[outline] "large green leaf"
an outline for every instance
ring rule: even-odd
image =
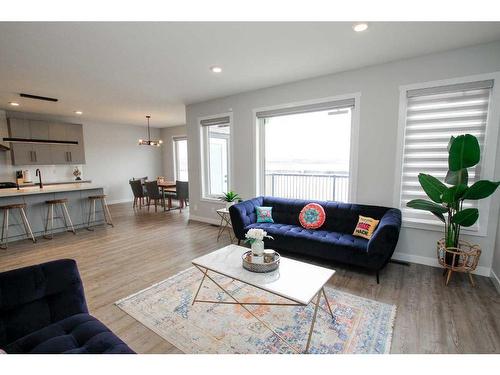
[[[452,171],[448,170],[448,171],[445,178],[445,182],[450,185],[458,185],[463,184],[467,185],[468,181],[468,174],[467,169],[464,168],[457,171]]]
[[[436,178],[428,174],[419,173],[418,179],[423,189],[431,200],[437,203],[442,203],[441,196],[447,188],[443,183]]]
[[[473,184],[465,193],[462,198],[467,199],[476,200],[485,198],[493,194],[500,184],[500,181],[496,182],[485,180],[480,180]]]
[[[449,170],[453,171],[457,171],[464,168],[468,168],[474,166],[479,162],[480,158],[480,149],[479,144],[477,138],[469,134],[464,134],[466,135],[461,135],[453,139],[449,151],[449,156],[448,160],[449,164]]]
[[[452,146],[454,139],[455,141],[455,137],[453,136],[451,136],[451,137],[448,144],[447,149],[448,153],[449,152],[451,148],[451,144]]]
[[[407,205],[408,207],[421,210],[429,211],[442,221],[445,222],[445,217],[444,219],[443,213],[449,212],[447,211],[449,210],[445,207],[435,203],[434,202],[422,199],[416,199],[408,202]]]
[[[468,208],[458,212],[453,216],[452,221],[452,222],[460,225],[466,227],[472,226],[477,220],[479,216],[479,212],[477,208]]]
[[[456,204],[461,197],[466,193],[467,189],[468,189],[466,185],[460,184],[462,185],[453,186],[448,188],[443,192],[442,197],[442,201],[448,204]]]

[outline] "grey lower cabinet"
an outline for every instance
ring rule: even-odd
[[[85,157],[83,133],[83,128],[81,124],[77,124],[15,118],[8,119],[10,137],[34,140],[73,142],[78,142],[75,144],[54,144],[32,143],[11,143],[11,152],[14,165],[43,165],[66,164],[85,164]]]
[[[0,197],[0,205],[19,203],[26,203],[26,214],[30,223],[33,233],[37,237],[43,236],[49,207],[45,202],[49,200],[66,198],[68,201],[67,205],[68,211],[75,229],[86,228],[87,224],[90,207],[89,196],[103,194],[103,188],[62,192],[33,194],[15,197]],[[24,229],[18,210],[11,210],[9,216],[9,223],[12,224],[9,228],[9,242],[15,240],[23,239],[27,238]],[[61,209],[58,204],[54,210],[54,233],[65,231],[64,222]],[[104,223],[104,215],[99,203],[96,203],[96,224],[100,224]]]

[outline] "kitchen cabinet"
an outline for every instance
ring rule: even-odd
[[[76,141],[79,143],[76,145],[68,145],[67,149],[69,161],[72,164],[85,164],[84,142],[82,125],[76,124],[69,124],[66,128],[66,134],[67,140],[72,141]]]
[[[20,138],[29,140],[62,141],[68,141],[79,142],[75,144],[11,143],[12,160],[14,165],[42,165],[65,164],[85,164],[85,156],[83,138],[83,128],[81,124],[75,124],[50,121],[9,118],[8,122],[9,126],[9,136],[13,138]]]
[[[12,159],[14,165],[43,165],[52,164],[51,154],[49,145],[30,143],[12,143],[11,146]],[[47,123],[43,121],[22,119],[11,119],[9,121],[9,131],[10,137],[20,138],[24,139],[43,140],[48,139],[49,135],[49,128]]]
[[[38,165],[47,165],[52,164],[52,157],[51,152],[50,145],[44,144],[32,144],[32,150],[34,158],[33,164]],[[36,140],[45,140],[49,139],[49,125],[46,121],[33,120],[29,120],[31,139]]]
[[[66,141],[78,142],[78,144],[64,145],[51,145],[53,164],[85,164],[85,158],[83,138],[83,129],[81,124],[59,123],[52,123],[49,127],[50,139],[54,139]]]

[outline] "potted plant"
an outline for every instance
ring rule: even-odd
[[[227,209],[236,203],[236,202],[241,200],[238,194],[232,191],[230,191],[226,193],[223,193],[223,195],[221,198],[222,201],[226,202],[226,209]]]
[[[257,228],[249,229],[245,235],[246,239],[245,242],[251,244],[252,254],[256,256],[262,256],[264,251],[264,238],[273,239],[272,236],[267,235],[267,232],[262,229]]]
[[[467,258],[466,254],[462,255],[460,251],[464,244],[471,248],[479,249],[477,245],[470,245],[465,242],[460,241],[460,227],[469,227],[476,223],[479,217],[479,210],[475,208],[463,208],[464,200],[480,200],[492,195],[500,184],[500,181],[496,182],[485,180],[478,181],[468,187],[468,173],[467,169],[476,166],[480,160],[480,147],[476,136],[466,134],[451,138],[448,147],[448,171],[445,178],[444,183],[429,174],[419,173],[418,178],[420,184],[430,200],[422,199],[415,199],[408,202],[407,206],[416,209],[429,211],[444,223],[444,239],[438,242],[438,255],[444,252],[443,261],[445,266],[455,267],[460,262]],[[481,251],[476,252],[478,258]],[[479,259],[475,259],[476,266]]]

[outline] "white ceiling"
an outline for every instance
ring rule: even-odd
[[[83,110],[85,120],[144,125],[146,114],[151,114],[152,126],[162,127],[183,124],[185,120],[185,105],[192,103],[245,91],[356,68],[500,39],[500,23],[401,23],[372,23],[366,32],[354,33],[351,23],[334,22],[320,23],[303,22],[299,23],[213,23],[0,23],[0,108],[9,109],[8,101],[16,101],[22,104],[15,110],[71,116],[75,110]],[[41,102],[17,97],[20,92],[60,98],[58,103]],[[219,64],[224,70],[218,76],[210,72],[208,67]]]

